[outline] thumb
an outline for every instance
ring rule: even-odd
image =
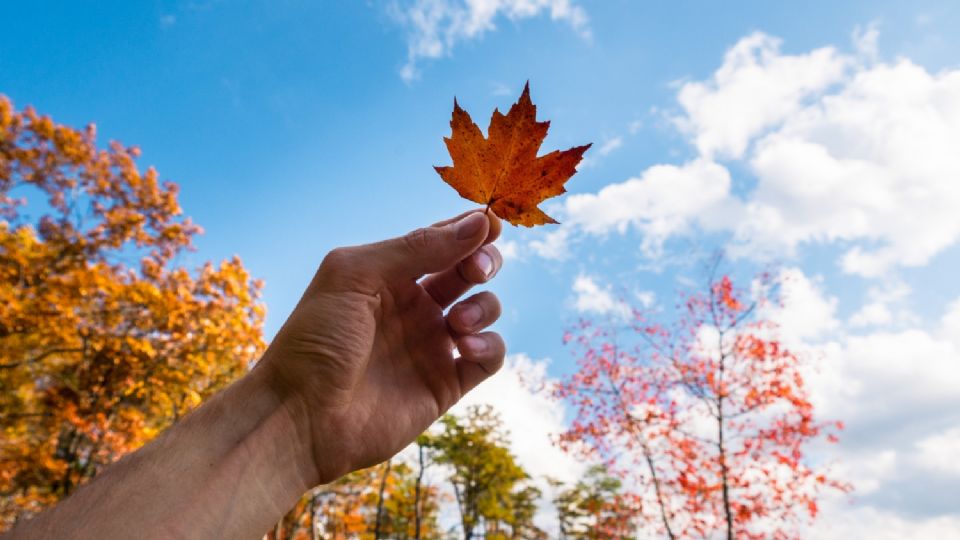
[[[487,237],[490,226],[490,219],[483,212],[472,212],[455,222],[418,229],[400,237],[364,246],[379,276],[386,281],[392,281],[400,279],[417,279],[426,274],[442,271],[453,266],[479,248]]]

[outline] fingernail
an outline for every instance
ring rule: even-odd
[[[461,339],[461,345],[475,354],[479,354],[485,352],[488,347],[486,340],[477,336],[467,336]]]
[[[479,212],[474,212],[462,219],[456,224],[457,230],[457,239],[462,240],[473,238],[482,227],[484,222],[487,221],[487,217],[483,214]]]
[[[494,262],[491,256],[481,249],[474,256],[475,262],[485,276],[489,277],[494,272]]]
[[[471,328],[478,324],[482,318],[483,314],[483,311],[481,307],[475,303],[471,302],[462,304],[458,311],[458,317],[465,327]]]

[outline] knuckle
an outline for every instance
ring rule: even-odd
[[[318,273],[323,274],[334,274],[348,273],[352,265],[352,260],[353,256],[350,248],[339,247],[332,250],[325,256],[320,266]]]
[[[419,228],[407,234],[404,238],[404,242],[408,250],[414,253],[422,253],[431,249],[435,246],[437,238],[437,230],[433,228]]]

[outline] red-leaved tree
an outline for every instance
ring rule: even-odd
[[[602,458],[644,502],[637,517],[639,526],[671,538],[796,538],[802,525],[818,514],[817,500],[825,489],[849,490],[848,486],[831,478],[826,468],[804,459],[806,446],[820,438],[835,442],[842,423],[817,420],[803,377],[805,357],[794,353],[779,340],[777,325],[764,316],[775,303],[776,284],[766,275],[754,281],[750,292],[736,288],[729,277],[710,278],[706,291],[684,297],[675,322],[660,325],[638,309],[630,321],[582,322],[563,337],[577,357],[578,370],[555,387],[555,395],[572,405],[576,418],[559,440],[565,450]]]

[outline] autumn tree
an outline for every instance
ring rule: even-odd
[[[765,276],[753,281],[749,292],[736,288],[730,277],[710,278],[705,291],[684,297],[677,320],[660,324],[638,309],[628,324],[583,322],[565,336],[577,359],[578,371],[556,386],[556,394],[571,404],[576,417],[559,441],[568,450],[602,458],[635,490],[645,506],[638,518],[668,538],[796,538],[801,524],[818,516],[817,500],[825,489],[847,490],[847,486],[831,479],[823,464],[807,459],[806,448],[818,438],[833,441],[842,424],[817,420],[804,379],[805,359],[779,340],[778,325],[763,315],[778,304],[776,282]]]
[[[559,526],[560,538],[566,540],[594,540],[628,538],[635,536],[634,516],[639,509],[635,498],[624,492],[622,481],[615,476],[609,474],[603,465],[594,465],[588,469],[584,477],[572,486],[565,486],[559,482],[552,482],[558,491],[552,502],[557,512],[557,519]]]
[[[387,479],[374,500],[368,499],[368,504],[380,509],[374,515],[375,520],[370,529],[376,533],[371,538],[386,538],[398,540],[407,540],[417,538],[419,517],[419,538],[439,538],[440,534],[438,521],[440,497],[437,487],[423,484],[417,487],[417,470],[407,462],[396,458],[389,470],[389,474],[381,477]],[[381,515],[377,521],[376,514]]]
[[[425,438],[423,443],[434,452],[434,461],[451,469],[450,479],[460,514],[463,539],[470,540],[480,531],[484,538],[534,538],[540,532],[533,524],[534,502],[540,493],[529,490],[528,475],[509,451],[509,439],[496,412],[489,406],[471,406],[463,416],[445,415],[439,423],[443,430]]]
[[[105,149],[97,148],[93,124],[81,131],[57,124],[29,108],[17,112],[9,100],[0,95],[0,425],[0,530],[62,499],[112,461],[143,444],[225,384],[243,373],[261,352],[264,309],[258,300],[260,284],[252,280],[239,259],[203,264],[196,272],[177,264],[200,229],[182,215],[175,184],[161,181],[155,169],[140,170],[135,163],[140,151],[113,142]]]
[[[421,485],[418,492],[416,467],[399,456],[385,464],[353,472],[327,485],[317,487],[307,492],[264,538],[268,540],[311,540],[315,538],[329,540],[344,540],[348,539],[369,540],[381,539],[404,540],[416,538],[417,508],[419,508],[421,539],[436,539],[441,537],[438,524],[440,495],[436,486]]]
[[[315,487],[304,494],[294,507],[289,510],[265,536],[265,540],[299,540],[319,538],[326,540],[341,540],[359,538],[368,532],[369,498],[371,493],[376,491],[378,469],[374,467],[353,472],[344,476],[329,484]]]

